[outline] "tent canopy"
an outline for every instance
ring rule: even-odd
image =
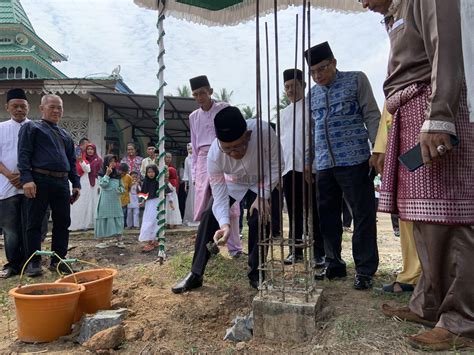
[[[166,7],[165,14],[177,18],[208,25],[235,25],[239,23],[251,20],[255,18],[256,4],[256,0],[166,0]],[[341,12],[360,12],[365,11],[359,3],[355,0],[311,0],[312,7],[316,8]],[[264,15],[274,11],[274,0],[260,0],[260,15]],[[156,10],[160,0],[134,0],[135,4],[142,7]],[[304,1],[278,0],[277,3],[278,10],[283,10],[290,6],[300,6]]]

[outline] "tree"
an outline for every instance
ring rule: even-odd
[[[291,104],[291,102],[284,92],[283,92],[281,96],[279,105],[278,105],[280,109],[281,110],[285,108],[289,105]],[[277,106],[276,105],[273,109],[276,111],[277,110]]]
[[[233,94],[233,91],[229,91],[225,88],[221,88],[223,89],[220,89],[219,93],[214,93],[215,97],[216,100],[218,101],[230,103],[231,102],[231,98]]]
[[[246,120],[255,117],[255,108],[247,105],[241,108],[241,111],[243,116]]]
[[[180,97],[192,97],[192,94],[191,89],[186,85],[181,86],[183,87],[178,87],[177,90],[177,96]]]

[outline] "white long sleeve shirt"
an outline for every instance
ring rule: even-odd
[[[238,160],[232,158],[221,150],[217,139],[214,140],[208,153],[207,164],[208,172],[210,179],[210,184],[214,201],[212,210],[220,226],[226,224],[230,224],[229,209],[229,195],[238,202],[243,199],[248,190],[250,190],[258,194],[258,157],[257,134],[257,120],[247,120],[247,129],[253,131],[247,149],[246,153],[242,159]],[[280,147],[277,136],[267,123],[263,122],[262,126],[264,171],[263,183],[264,187],[264,198],[269,199],[272,190],[279,181],[278,156],[278,150]],[[268,130],[270,130],[270,148],[268,141]]]
[[[18,165],[18,137],[19,131],[22,125],[30,120],[26,118],[23,122],[19,123],[12,119],[0,123],[0,161],[10,172],[18,172],[17,163]],[[0,173],[0,200],[3,200],[24,192],[22,189],[16,189],[4,175]]]
[[[293,136],[295,140],[294,158],[295,156],[294,167],[294,171],[300,172],[304,172],[304,164],[305,160],[303,156],[303,100],[300,100],[289,105],[280,112],[280,138],[283,154],[283,159],[285,163],[285,167],[282,171],[282,176],[286,175],[291,170],[293,170]],[[305,126],[305,142],[307,150],[310,122],[311,117],[309,111],[308,106],[306,101]],[[293,119],[294,107],[295,109],[295,128],[293,125]]]

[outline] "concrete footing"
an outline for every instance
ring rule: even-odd
[[[316,316],[321,308],[322,298],[322,289],[317,289],[309,297],[307,302],[304,294],[285,294],[285,301],[282,302],[281,293],[271,293],[260,296],[256,296],[253,301],[253,306],[254,326],[253,331],[254,337],[266,338],[270,340],[289,341],[305,341],[311,339],[316,330]]]

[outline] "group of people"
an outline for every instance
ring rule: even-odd
[[[290,220],[290,237],[294,242],[288,262],[299,262],[297,242],[303,239],[300,222],[307,211],[313,211],[313,242],[316,267],[319,257],[325,256],[322,270],[316,274],[316,280],[344,278],[347,274],[346,265],[341,256],[342,223],[341,214],[343,199],[348,203],[354,220],[352,241],[355,270],[354,288],[360,290],[371,289],[379,261],[377,246],[373,170],[382,174],[378,210],[399,215],[403,263],[403,270],[395,282],[382,288],[383,293],[413,291],[409,306],[400,308],[384,304],[382,310],[384,314],[434,327],[407,339],[414,348],[443,350],[472,345],[474,336],[474,285],[470,280],[469,261],[474,249],[474,185],[473,147],[474,125],[469,121],[461,39],[459,2],[404,0],[359,0],[363,7],[382,14],[392,47],[388,65],[388,75],[384,85],[386,103],[382,120],[367,77],[361,72],[342,72],[337,69],[337,61],[328,43],[322,43],[307,50],[305,55],[314,84],[306,98],[303,93],[306,84],[301,71],[293,67],[284,72],[285,91],[292,104],[281,116],[280,138],[264,121],[260,130],[255,120],[244,120],[239,109],[211,101],[212,88],[205,77],[191,79],[193,95],[201,106],[190,118],[191,129],[197,123],[202,130],[213,125],[215,138],[201,141],[199,134],[193,136],[192,143],[197,156],[206,161],[206,191],[212,191],[212,196],[202,213],[190,272],[171,289],[175,294],[202,287],[204,271],[211,252],[206,247],[209,242],[226,243],[232,232],[231,208],[244,199],[248,199],[249,251],[249,282],[252,287],[258,287],[258,224],[269,221],[271,193],[277,186],[283,169],[283,184]],[[416,146],[419,141],[419,156],[411,152],[411,159],[422,161],[418,169],[404,167],[397,158]],[[279,169],[279,141],[284,157]],[[297,147],[303,142],[306,148],[304,152]],[[259,159],[270,163],[258,166]],[[308,205],[315,200],[315,206]]]
[[[385,0],[359,0],[362,6],[381,14],[390,39],[391,48],[384,90],[386,101],[382,116],[366,75],[359,71],[338,71],[336,58],[327,42],[308,48],[305,56],[314,84],[306,97],[304,93],[306,83],[301,70],[292,67],[283,72],[284,89],[292,104],[281,112],[280,126],[272,127],[267,123],[244,119],[239,109],[212,99],[213,90],[205,75],[190,79],[192,93],[200,107],[189,116],[191,135],[191,161],[187,160],[188,201],[194,200],[193,222],[199,222],[191,271],[171,289],[173,293],[180,293],[201,287],[206,266],[210,256],[209,243],[227,244],[230,249],[242,251],[239,234],[240,202],[247,204],[249,284],[255,289],[267,277],[259,271],[259,254],[265,259],[265,248],[259,244],[259,230],[269,234],[275,189],[283,189],[290,222],[290,253],[284,261],[288,265],[302,261],[302,247],[306,241],[304,221],[309,218],[316,280],[336,280],[347,276],[346,262],[341,257],[343,225],[341,214],[345,200],[353,217],[352,249],[355,267],[354,289],[370,290],[379,264],[373,172],[382,174],[378,205],[380,211],[399,215],[403,268],[396,281],[383,287],[384,292],[414,291],[409,306],[400,308],[385,304],[382,308],[384,314],[434,327],[407,339],[412,346],[424,349],[447,350],[472,344],[474,336],[474,285],[471,281],[469,262],[474,250],[474,144],[474,124],[469,122],[461,36],[459,1]],[[25,256],[41,248],[41,225],[47,206],[51,207],[53,222],[53,249],[61,258],[66,256],[70,219],[69,206],[79,198],[81,182],[95,187],[90,178],[96,176],[99,188],[98,212],[105,211],[96,215],[96,236],[122,235],[124,212],[118,198],[124,191],[118,159],[108,154],[100,164],[93,146],[86,144],[77,165],[72,138],[56,125],[62,115],[62,100],[56,95],[45,95],[41,102],[42,121],[27,121],[28,105],[22,90],[12,90],[7,97],[7,110],[13,119],[0,125],[0,226],[4,229],[8,262],[2,273],[2,278],[17,273]],[[142,176],[141,192],[147,195],[144,216],[156,217],[157,169],[151,155],[143,170],[143,160],[135,155],[133,146],[129,144],[124,162],[135,177],[135,192],[140,190],[137,184]],[[419,153],[411,153],[411,160],[421,160],[420,167],[408,170],[397,158],[418,144]],[[140,238],[153,248],[156,222],[140,232]],[[37,256],[28,267],[27,274],[34,275],[41,271]],[[17,145],[19,154],[7,148]],[[173,186],[170,167],[169,190]],[[51,266],[58,262],[53,256]],[[71,197],[68,179],[72,185]]]

